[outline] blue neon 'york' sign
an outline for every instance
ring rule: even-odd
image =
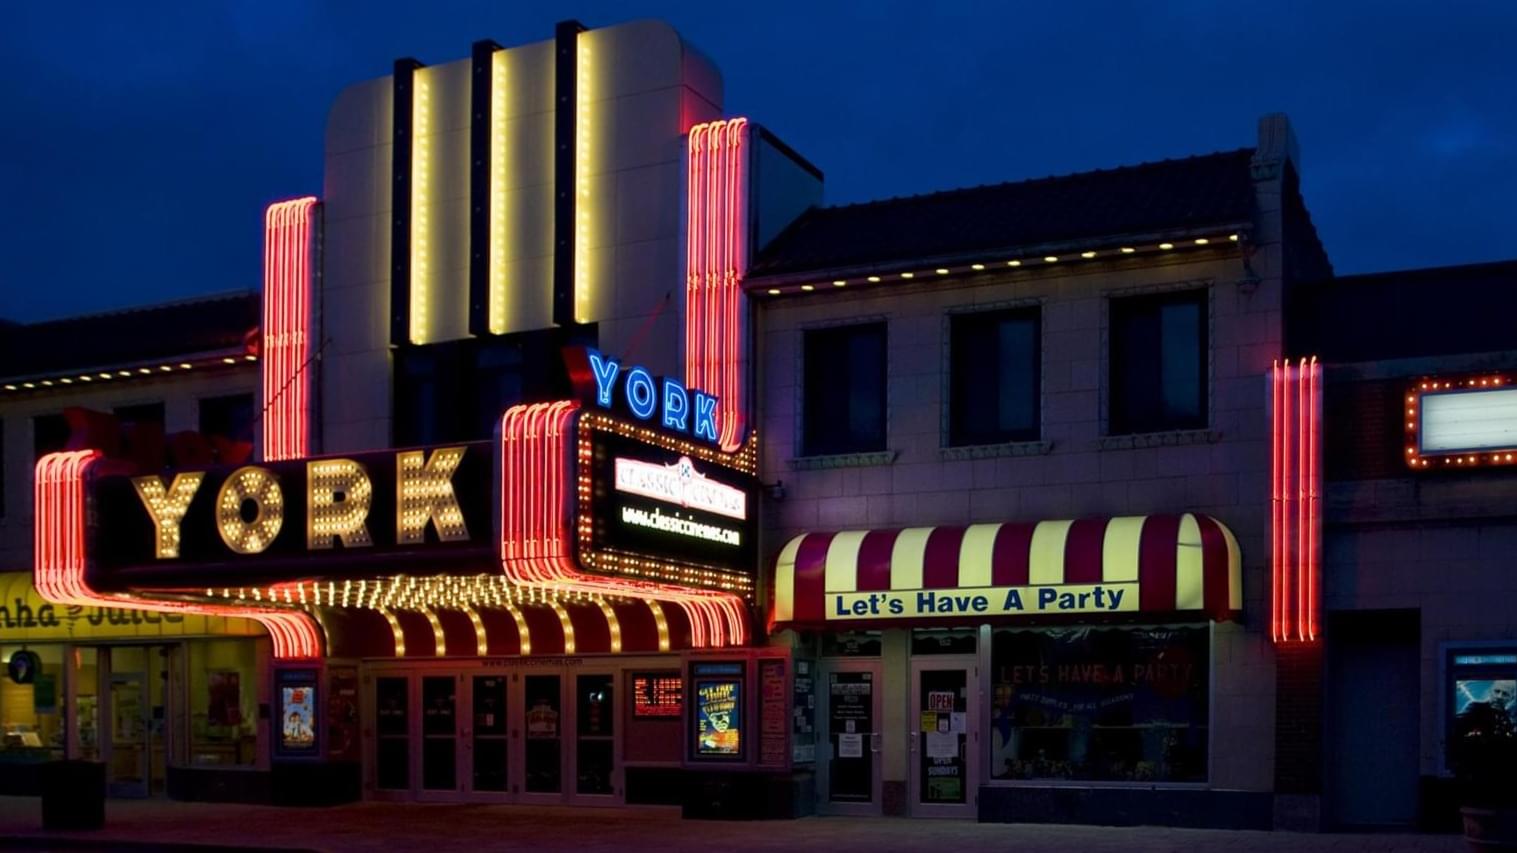
[[[621,362],[590,348],[587,352],[596,387],[596,403],[603,408],[613,408],[619,378],[626,408],[640,420],[652,420],[658,413],[658,425],[666,429],[687,434],[713,443],[717,443],[716,415],[718,399],[699,390],[687,389],[678,381],[667,378],[656,380],[648,370],[636,365],[623,372]]]

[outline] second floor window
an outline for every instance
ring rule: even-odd
[[[804,334],[803,421],[802,454],[813,455],[876,452],[886,450],[886,323],[879,323],[811,330]]]
[[[957,446],[1038,440],[1040,431],[1040,380],[1039,311],[1036,307],[960,314],[950,318],[949,445]]]
[[[1208,316],[1206,291],[1200,290],[1112,299],[1110,306],[1110,387],[1109,432],[1115,435],[1173,430],[1206,428],[1208,416]]]

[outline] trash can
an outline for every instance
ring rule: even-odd
[[[103,828],[105,817],[106,773],[104,763],[74,760],[46,762],[42,768],[42,823],[45,830],[95,830]]]

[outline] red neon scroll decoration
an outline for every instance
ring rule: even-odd
[[[659,602],[672,602],[684,610],[690,622],[694,649],[746,644],[748,632],[744,603],[737,595],[634,580],[590,576],[581,572],[573,557],[569,507],[574,503],[570,489],[588,487],[576,485],[571,475],[572,428],[580,406],[575,401],[516,405],[505,412],[501,424],[501,562],[504,574],[516,585],[548,591],[580,592]]]
[[[746,272],[748,186],[746,161],[747,119],[738,118],[696,125],[689,130],[687,165],[687,243],[685,323],[686,386],[710,392],[719,398],[718,429],[719,446],[730,453],[742,444],[746,422],[746,398],[744,385],[746,342],[741,282]]]
[[[1319,638],[1321,601],[1321,544],[1322,390],[1320,365],[1314,357],[1292,364],[1288,361],[1274,363],[1270,373],[1271,419],[1272,638],[1276,643],[1313,642]]]
[[[265,219],[264,276],[262,340],[263,459],[272,461],[302,458],[309,455],[310,443],[311,374],[309,370],[312,308],[313,214],[318,201],[312,196],[270,204]]]
[[[106,595],[93,591],[86,582],[85,477],[90,467],[104,456],[97,450],[82,450],[47,454],[38,461],[35,472],[34,583],[41,596],[57,603],[90,606],[119,607],[146,611],[244,617],[256,620],[269,631],[276,659],[300,659],[318,657],[321,653],[320,629],[306,612],[280,610],[250,610],[239,607],[175,601],[152,601],[134,597]]]

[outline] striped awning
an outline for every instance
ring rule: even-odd
[[[777,556],[772,623],[778,626],[847,627],[1010,621],[1032,617],[1069,617],[1068,621],[1084,621],[1101,614],[1199,614],[1218,620],[1230,618],[1242,609],[1240,552],[1235,536],[1221,522],[1202,514],[1179,514],[940,527],[805,533],[788,541]]]

